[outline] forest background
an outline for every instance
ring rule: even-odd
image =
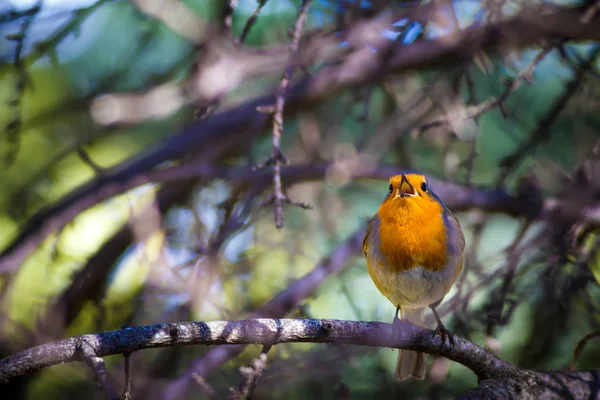
[[[69,336],[122,329],[132,333],[131,347],[110,351],[95,342],[88,349],[79,342],[50,363],[50,347],[40,350],[31,373],[15,372],[16,357],[0,360],[1,391],[17,398],[112,398],[187,398],[453,398],[479,388],[491,377],[490,390],[522,384],[553,387],[559,398],[583,383],[591,395],[600,389],[598,373],[538,377],[534,384],[510,369],[510,365],[537,371],[598,369],[600,318],[600,242],[596,232],[600,223],[600,2],[460,1],[239,0],[235,1],[186,0],[4,2],[0,12],[0,358]],[[300,327],[283,322],[290,335],[273,339],[250,322],[236,324],[249,346],[171,346],[178,341],[199,343],[199,331],[156,350],[131,351],[154,346],[139,326],[187,321],[235,321],[258,317],[391,322],[395,308],[379,293],[368,276],[360,245],[365,225],[387,193],[388,177],[408,167],[427,173],[431,186],[460,220],[466,237],[465,271],[440,308],[443,320],[460,342],[453,351],[429,331],[418,331],[399,346],[424,346],[431,355],[427,380],[398,382],[394,375],[396,352],[384,347],[365,347],[366,329],[387,330],[387,325],[326,325],[345,339],[325,339],[306,322]],[[474,368],[493,354],[509,362],[510,375]],[[93,368],[76,363],[42,367],[79,358]],[[306,339],[335,343],[273,343]],[[487,351],[476,355],[472,342]]]

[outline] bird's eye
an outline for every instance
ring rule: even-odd
[[[428,191],[427,190],[427,185],[424,181],[421,185],[421,190],[424,192]]]
[[[393,190],[393,187],[391,183],[389,186],[389,194],[391,194]]]

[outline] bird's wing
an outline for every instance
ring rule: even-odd
[[[465,245],[465,240],[463,232],[460,224],[457,218],[450,212],[448,212],[448,217],[450,221],[459,235],[460,239],[460,243],[459,246],[461,250],[464,249]]]
[[[450,253],[454,255],[455,267],[454,280],[459,276],[461,272],[463,267],[464,255],[465,239],[462,230],[461,226],[458,220],[452,213],[448,212],[447,214],[447,218],[450,223],[451,229],[449,229],[448,234],[450,238]]]
[[[369,220],[369,221],[367,225],[365,236],[362,243],[362,250],[364,255],[366,256],[367,254],[368,246],[368,242],[370,234],[372,233],[374,217]]]

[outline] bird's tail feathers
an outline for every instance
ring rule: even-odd
[[[396,371],[396,375],[399,380],[402,381],[411,377],[422,381],[426,375],[425,353],[408,350],[400,350],[398,356]],[[417,326],[423,326],[423,309],[402,309],[402,318]]]

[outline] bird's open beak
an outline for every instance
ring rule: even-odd
[[[396,197],[400,197],[403,198],[406,196],[416,196],[417,194],[416,190],[415,189],[409,182],[404,174],[402,176],[402,180],[400,184],[396,193]]]

